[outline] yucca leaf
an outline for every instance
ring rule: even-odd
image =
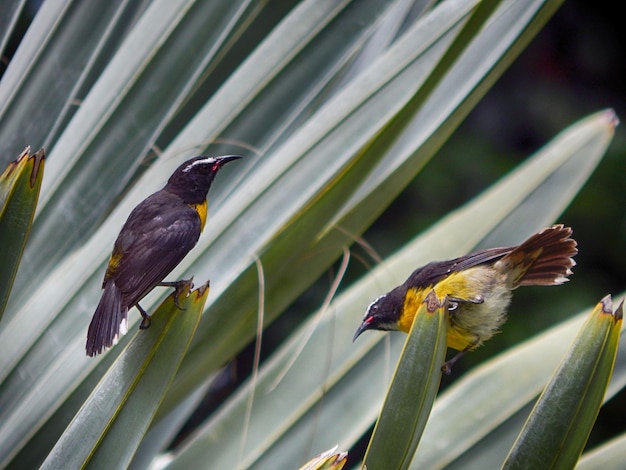
[[[178,298],[181,309],[174,304],[174,294],[168,298],[153,315],[151,327],[146,331],[139,331],[122,354],[117,359],[76,415],[51,452],[41,468],[55,469],[61,467],[84,468],[124,468],[128,466],[148,427],[188,347],[199,322],[208,293],[208,284],[190,293],[190,282]]]
[[[0,53],[4,58],[5,54],[5,49],[9,41],[10,37],[14,32],[14,27],[18,21],[18,19],[26,3],[26,0],[11,0],[3,3],[3,12],[0,16]]]
[[[29,142],[38,147],[45,147],[50,155],[59,134],[80,105],[86,89],[91,86],[103,67],[115,51],[145,5],[142,0],[114,0],[91,6],[79,0],[43,2],[20,44],[20,49],[11,62],[0,83],[0,162],[8,162],[7,157],[16,147],[20,147]],[[60,160],[72,159],[71,154],[66,154]],[[3,17],[6,12],[3,7]]]
[[[598,413],[613,369],[622,322],[622,303],[614,312],[611,297],[607,296],[599,303],[581,329],[564,360],[535,405],[523,429],[505,462],[503,468],[511,469],[534,468],[573,468],[582,452]]]
[[[28,146],[5,170],[0,176],[0,319],[2,318],[29,233],[36,208],[44,170],[44,149],[40,150],[31,156]]]
[[[367,450],[364,459],[364,468],[408,468],[425,426],[438,390],[441,377],[441,369],[445,359],[447,347],[446,342],[448,326],[448,307],[445,299],[438,299],[435,293],[431,291],[416,312],[414,321],[403,349]]]

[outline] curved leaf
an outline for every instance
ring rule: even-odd
[[[598,413],[613,369],[622,322],[623,312],[622,304],[613,312],[612,299],[608,296],[599,303],[581,329],[564,360],[537,402],[503,466],[507,469],[543,468],[573,468],[582,452]]]
[[[16,158],[0,176],[0,320],[6,306],[26,242],[28,238],[37,203],[43,175],[44,165],[44,150],[40,149],[36,154],[30,155],[30,146]]]
[[[180,310],[175,304],[174,294],[166,299],[153,316],[151,327],[146,331],[139,331],[133,340],[110,368],[76,415],[51,452],[41,468],[54,469],[63,467],[124,468],[128,466],[184,356],[199,322],[208,293],[208,284],[190,293],[190,282],[179,296]]]

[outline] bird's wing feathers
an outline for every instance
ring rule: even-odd
[[[478,251],[456,259],[455,271],[466,269],[476,266],[494,261],[513,251],[517,247],[503,247],[499,248],[494,248]]]
[[[140,220],[131,216],[125,226],[130,230],[122,231],[126,233],[116,241],[114,253],[122,253],[119,263],[112,275],[116,285],[123,291],[125,303],[130,306],[136,303],[169,274],[195,245],[200,235],[200,220],[198,214],[191,208],[185,212],[179,208],[174,215],[165,211],[157,216]]]
[[[452,272],[456,272],[483,264],[496,260],[511,252],[516,247],[504,247],[478,251],[452,260],[433,262],[415,270],[409,277],[406,282],[408,287],[425,287],[434,285],[446,277]]]

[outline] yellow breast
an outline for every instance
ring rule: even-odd
[[[206,198],[202,203],[194,204],[189,204],[189,206],[195,210],[199,216],[201,225],[201,231],[203,230],[206,222],[207,214],[207,210],[208,204]]]
[[[424,296],[430,291],[430,287],[426,290],[421,288],[409,288],[407,291],[400,317],[397,324],[399,330],[408,333],[413,323],[417,311],[424,300]]]

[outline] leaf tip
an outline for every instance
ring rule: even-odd
[[[443,306],[447,302],[447,298],[441,301],[433,289],[431,289],[422,302],[427,305],[426,306],[428,313],[432,313]]]
[[[45,157],[45,152],[44,148],[40,148],[36,153],[29,157],[29,158],[33,160],[33,167],[31,171],[30,184],[31,188],[35,187],[41,171],[43,170]],[[27,148],[30,149],[30,147]]]
[[[193,295],[192,300],[194,303],[201,302],[205,302],[209,292],[210,288],[210,281],[206,281],[206,282],[191,292],[191,295]]]
[[[623,318],[623,309],[624,299],[622,299],[622,300],[618,306],[614,313],[615,321],[618,322],[622,320]]]
[[[620,322],[623,317],[623,308],[624,300],[621,301],[616,309],[613,309],[613,302],[610,294],[604,297],[600,302],[601,312],[605,314],[612,315],[616,323]]]
[[[210,288],[210,280],[207,280],[205,283],[197,288],[196,291],[200,297],[205,295],[205,292],[209,290]]]
[[[600,300],[602,314],[603,313],[610,314],[614,313],[613,312],[612,298],[610,294],[609,294]]]
[[[605,111],[605,115],[609,124],[613,129],[617,127],[620,123],[619,117],[617,115],[615,111],[611,108],[610,108]]]

